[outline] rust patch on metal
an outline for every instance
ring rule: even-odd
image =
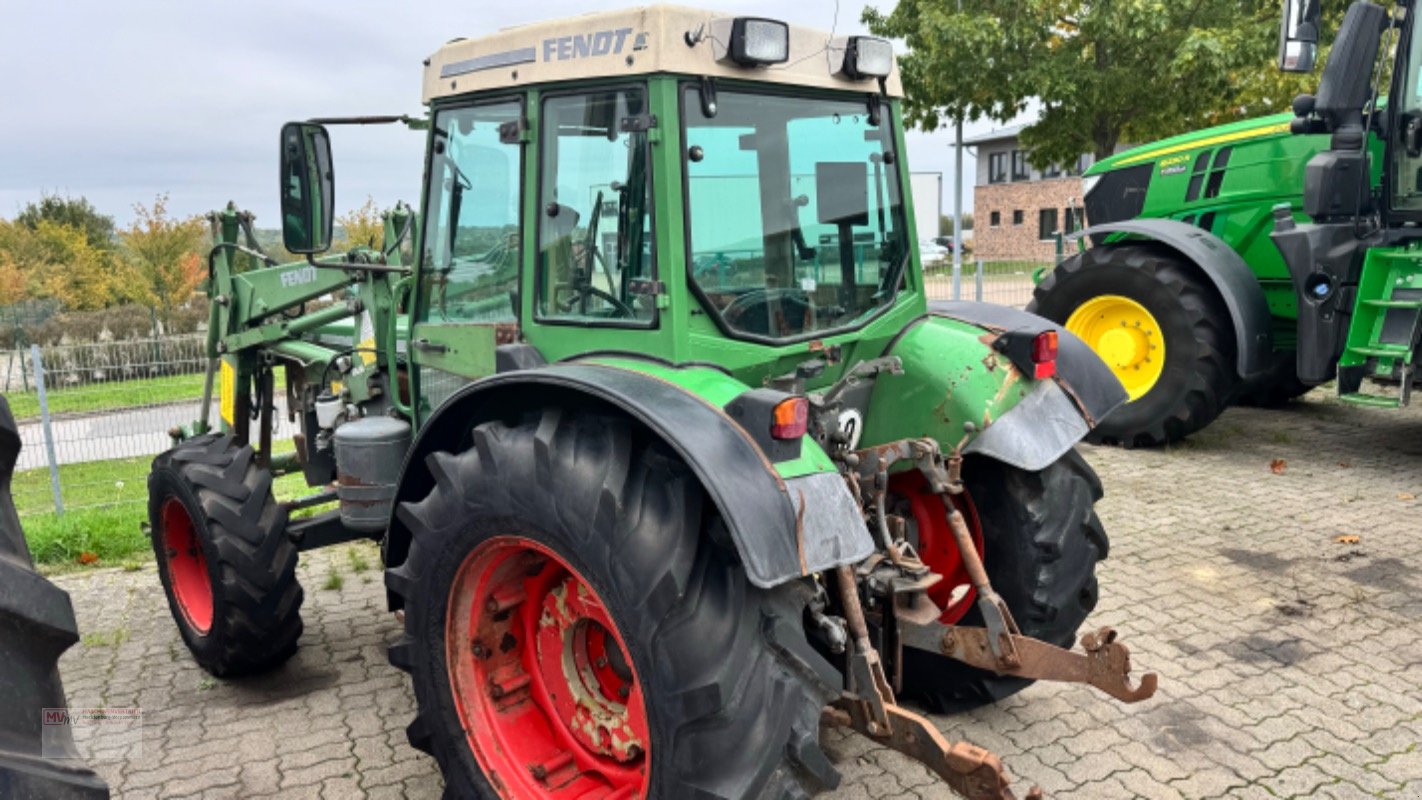
[[[802,576],[809,575],[809,570],[805,549],[804,532],[804,519],[806,511],[806,502],[803,490],[798,492],[799,500],[796,513],[795,532],[798,555]]]
[[[1001,385],[991,404],[996,405],[1002,402],[1008,392],[1022,377],[1021,372],[1013,365],[1009,362],[1006,367],[1007,371],[1007,377]]]
[[[514,344],[521,340],[521,332],[517,323],[498,323],[493,326],[496,345],[503,345]]]
[[[1011,636],[1019,661],[1015,666],[1006,669],[992,653],[989,633],[985,628],[945,626],[939,647],[942,653],[958,661],[987,670],[1031,679],[1088,684],[1125,703],[1135,703],[1153,696],[1158,686],[1158,676],[1154,672],[1144,674],[1136,687],[1131,685],[1129,648],[1116,641],[1117,633],[1108,626],[1084,635],[1080,639],[1084,653],[1067,650],[1026,636],[1016,635]]]
[[[995,371],[999,365],[999,363],[996,352],[992,352],[990,351],[982,360],[981,362],[989,372]]]
[[[1065,392],[1072,401],[1087,423],[1089,427],[1095,429],[1097,422],[1089,411],[1086,405],[1067,381],[1062,378],[1058,373],[1053,379],[1056,384]]]

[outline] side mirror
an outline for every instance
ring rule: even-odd
[[[315,123],[294,122],[285,124],[281,131],[280,162],[280,195],[284,246],[289,252],[308,255],[322,253],[329,249],[332,241],[334,181],[329,136],[324,126]]]
[[[1309,72],[1313,70],[1317,55],[1320,21],[1320,0],[1283,0],[1283,14],[1280,26],[1279,53],[1279,69],[1286,72]]]

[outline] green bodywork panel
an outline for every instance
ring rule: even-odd
[[[1286,264],[1269,236],[1273,229],[1272,208],[1287,202],[1299,223],[1310,221],[1302,212],[1305,165],[1315,154],[1328,148],[1329,135],[1292,135],[1288,129],[1294,115],[1288,113],[1247,120],[1179,135],[1118,153],[1091,166],[1084,174],[1088,177],[1149,164],[1150,174],[1140,218],[1170,218],[1207,229],[1237,251],[1258,277],[1274,320],[1274,343],[1278,350],[1293,350],[1297,309],[1294,289]],[[1371,141],[1374,186],[1381,179],[1382,143],[1374,136]],[[1217,170],[1214,161],[1228,148],[1227,162]],[[1212,180],[1215,172],[1221,173],[1217,184]]]
[[[869,444],[926,435],[939,441],[947,452],[970,442],[975,434],[1008,412],[1035,387],[1036,381],[1023,377],[1019,371],[990,347],[991,336],[978,327],[944,317],[931,316],[904,333],[889,352],[903,361],[904,375],[881,375],[876,383],[865,422],[864,439]]]

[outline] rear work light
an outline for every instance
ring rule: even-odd
[[[869,78],[887,78],[892,70],[894,57],[892,45],[888,40],[866,36],[852,36],[848,38],[841,73],[854,80]]]
[[[808,427],[808,400],[804,397],[792,397],[778,403],[773,410],[771,430],[771,437],[778,440],[798,439],[806,434]]]
[[[733,20],[729,48],[729,56],[734,62],[743,66],[763,66],[783,63],[789,60],[789,33],[787,23],[764,18],[738,17]]]

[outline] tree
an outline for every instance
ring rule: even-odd
[[[102,250],[111,250],[114,246],[115,223],[111,216],[101,214],[83,197],[75,198],[45,193],[39,201],[28,203],[15,220],[33,231],[37,229],[40,222],[45,220],[82,230],[89,246]]]
[[[942,0],[901,0],[889,15],[867,8],[863,18],[875,34],[904,39],[909,49],[900,60],[908,122],[928,131],[959,116],[970,121],[985,117],[1006,123],[1036,100],[1042,109],[1037,121],[1023,131],[1022,140],[1032,151],[1031,161],[1038,167],[1071,161],[1085,151],[1105,158],[1122,142],[1145,142],[1205,125],[1283,109],[1306,81],[1272,80],[1277,39],[1278,0],[1185,0],[1176,3],[1147,0],[963,0],[960,11],[955,3]]]
[[[178,219],[169,217],[166,209],[167,195],[159,195],[150,207],[135,203],[135,221],[118,233],[123,255],[125,279],[124,290],[128,298],[147,307],[165,327],[171,321],[174,310],[191,297],[207,273],[202,253],[207,237],[206,226],[200,217]]]
[[[104,307],[115,299],[117,283],[115,272],[116,257],[113,251],[92,245],[85,230],[70,224],[42,218],[36,221],[33,228],[19,222],[12,223],[0,221],[0,303],[8,304],[30,299],[53,299],[71,310],[90,310]]]
[[[940,215],[939,236],[952,236],[954,233],[954,217],[951,215]],[[970,212],[962,214],[963,224],[964,231],[973,229],[973,216]]]
[[[382,215],[372,197],[368,196],[364,204],[348,213],[337,217],[337,221],[344,232],[343,245],[337,249],[349,249],[359,246],[365,246],[377,249],[383,249],[384,238]]]

